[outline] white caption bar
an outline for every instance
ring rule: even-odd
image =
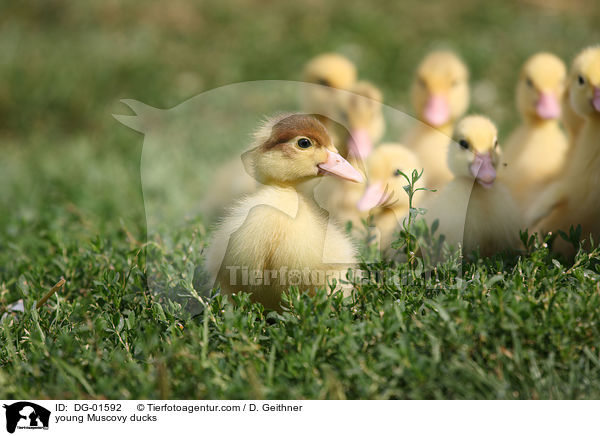
[[[585,434],[599,434],[597,415],[600,405],[597,401],[574,402],[562,401],[264,401],[260,400],[228,401],[160,401],[156,400],[92,401],[0,400],[4,408],[0,412],[0,434],[31,435],[115,435],[145,432],[192,432],[196,434],[224,434],[296,435],[311,431],[317,434],[372,434],[376,432],[413,435],[429,434],[458,435],[471,435],[542,434],[546,435]]]

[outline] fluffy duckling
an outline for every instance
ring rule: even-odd
[[[424,175],[427,187],[432,188],[440,188],[452,179],[452,174],[448,168],[446,160],[449,138],[452,132],[454,122],[466,112],[469,104],[468,70],[464,64],[454,53],[446,51],[440,51],[429,54],[419,65],[412,88],[412,100],[417,116],[423,123],[419,122],[411,129],[403,142],[416,153],[425,170]]]
[[[497,166],[500,159],[496,127],[489,119],[478,115],[466,117],[457,124],[448,151],[448,165],[455,177],[441,192],[433,194],[423,205],[427,211],[425,215],[426,222],[431,226],[435,220],[439,220],[439,234],[444,235],[449,244],[456,247],[461,244],[466,254],[478,249],[481,254],[487,256],[503,250],[515,249],[520,246],[519,231],[521,224],[520,213],[507,188],[495,180]]]
[[[345,279],[346,269],[356,263],[355,248],[342,231],[330,223],[326,213],[315,204],[313,199],[296,189],[301,182],[323,175],[335,176],[356,182],[362,182],[362,175],[337,153],[325,128],[315,117],[301,114],[285,114],[269,120],[256,134],[254,148],[244,154],[244,162],[251,167],[250,171],[264,186],[255,193],[242,199],[221,222],[213,235],[206,257],[206,270],[225,295],[243,291],[252,293],[252,299],[271,309],[279,309],[281,293],[293,285],[304,291],[326,286],[332,278]]]
[[[317,118],[324,124],[331,134],[337,132],[336,125],[329,119],[339,117],[339,100],[342,93],[337,90],[346,90],[355,84],[357,74],[355,65],[349,60],[343,56],[335,53],[325,53],[312,59],[305,65],[302,76],[303,81],[322,86],[302,88],[301,103],[305,112],[316,114]],[[210,219],[221,215],[224,208],[234,200],[256,191],[258,186],[257,181],[244,171],[238,155],[221,167],[215,176],[215,189],[208,194],[202,205],[202,211]]]
[[[600,240],[600,214],[598,207],[600,200],[600,149],[600,46],[584,49],[575,59],[570,77],[569,90],[572,106],[576,113],[584,119],[584,124],[577,136],[572,156],[560,181],[552,186],[532,208],[535,214],[532,218],[533,222],[538,216],[544,216],[545,209],[552,210],[549,216],[542,220],[538,228],[544,231],[554,231],[558,229],[568,232],[570,226],[582,225],[582,237],[587,239],[591,234],[596,241]],[[557,238],[555,247],[558,251],[568,255],[572,254],[572,246]]]
[[[369,182],[357,204],[358,210],[364,213],[370,213],[373,218],[372,224],[378,229],[380,236],[380,247],[382,251],[388,250],[394,240],[394,236],[402,222],[403,217],[408,214],[408,196],[404,188],[406,181],[400,172],[409,176],[415,170],[420,171],[420,165],[415,154],[404,146],[393,143],[385,143],[377,147],[370,156],[367,163],[367,171],[369,175]],[[422,185],[419,180],[417,188]]]
[[[568,148],[568,141],[559,124],[561,113],[561,102],[564,90],[566,75],[566,67],[558,57],[549,53],[538,53],[529,58],[522,67],[516,90],[516,102],[523,121],[510,136],[503,149],[503,161],[507,164],[499,171],[499,178],[510,190],[520,208],[523,212],[548,184],[556,178],[563,169]]]
[[[346,90],[351,88],[355,84],[357,77],[357,73],[355,65],[348,58],[336,53],[324,53],[313,58],[304,67],[302,81],[322,86],[316,87],[308,87],[303,91],[302,100],[302,107],[305,112],[316,114],[317,117],[330,131],[333,126],[331,119],[335,119],[339,113],[338,100],[340,97],[338,90]]]
[[[377,142],[382,138],[385,128],[381,101],[383,97],[381,91],[373,85],[364,81],[356,83],[348,93],[344,93],[341,103],[342,118],[347,125],[338,135],[339,141],[337,145],[341,155],[346,159],[365,176],[365,162]],[[361,228],[361,219],[367,218],[368,212],[360,212],[356,206],[364,191],[364,185],[349,182],[338,178],[331,178],[322,181],[315,191],[317,202],[322,205],[341,223],[352,222],[354,230]]]

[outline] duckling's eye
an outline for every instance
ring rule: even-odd
[[[462,149],[466,149],[465,150],[469,148],[469,144],[467,140],[463,139],[459,141],[459,145]]]
[[[400,169],[396,169],[395,171],[394,169],[393,176],[395,177],[399,177],[401,175],[402,171]]]
[[[306,149],[312,146],[312,142],[307,138],[300,138],[299,140],[298,138],[297,144],[300,148],[305,149]]]
[[[528,87],[533,87],[533,82],[528,76],[526,79],[526,83]]]
[[[495,140],[494,145],[494,147],[497,147],[498,145],[498,140]]]
[[[583,86],[585,83],[585,78],[584,80],[583,76],[579,75],[578,78],[578,82],[580,86]]]

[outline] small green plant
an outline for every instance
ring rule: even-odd
[[[545,255],[549,254],[551,245],[556,238],[557,234],[550,232],[545,234],[537,233],[532,233],[530,234],[528,228],[519,232],[520,239],[527,254],[540,253],[538,252],[543,251],[547,254]]]
[[[411,267],[415,267],[417,262],[416,254],[418,249],[418,236],[414,229],[414,224],[417,217],[426,213],[426,209],[414,207],[414,197],[417,192],[422,191],[427,191],[434,192],[437,190],[423,187],[416,187],[417,182],[421,179],[424,169],[420,173],[416,170],[413,170],[410,177],[402,171],[397,170],[397,174],[405,178],[408,184],[403,187],[408,196],[409,211],[408,216],[404,218],[402,224],[400,232],[400,239],[391,246],[397,249],[402,249],[406,256],[408,263]]]

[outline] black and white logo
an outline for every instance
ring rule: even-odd
[[[35,429],[48,429],[51,412],[43,407],[31,402],[21,401],[23,402],[17,402],[10,405],[2,405],[6,410],[6,428],[9,433],[14,433],[16,429],[26,429],[30,430]]]

